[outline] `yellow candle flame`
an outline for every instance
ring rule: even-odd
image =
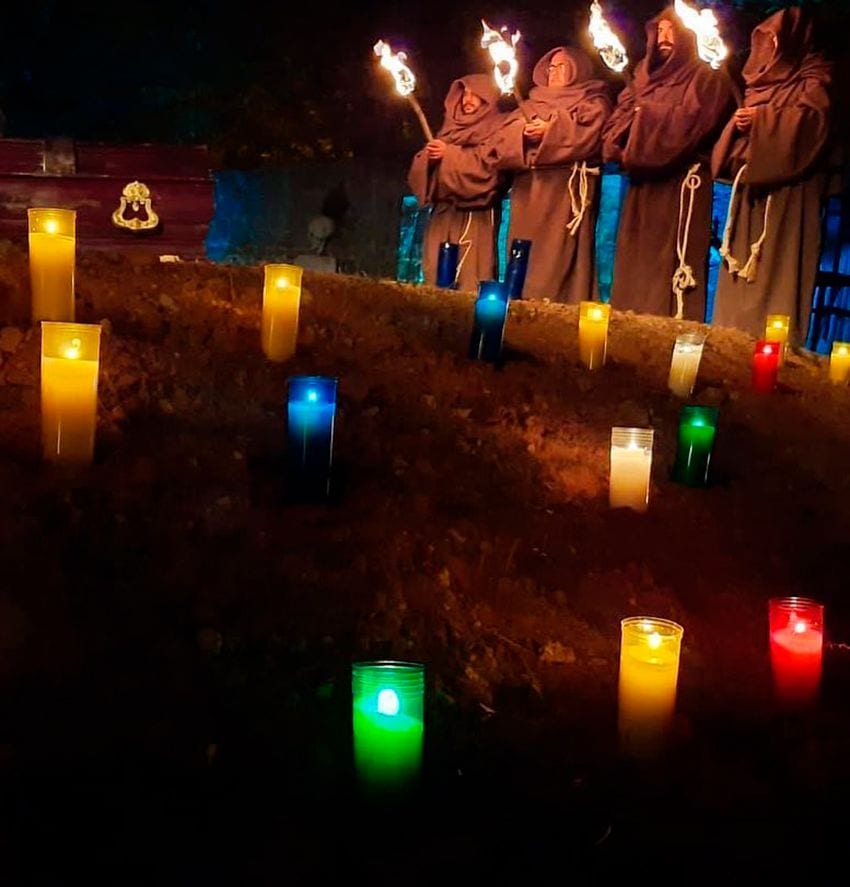
[[[616,73],[621,73],[628,65],[629,60],[624,45],[610,27],[604,16],[601,5],[595,0],[590,9],[589,33],[602,60],[607,67]]]
[[[661,646],[662,640],[660,634],[657,632],[652,632],[648,638],[648,644],[651,649],[657,649]]]
[[[717,20],[713,10],[707,9],[697,10],[690,6],[683,0],[675,0],[675,10],[683,25],[694,33],[696,37],[699,57],[714,69],[718,69],[728,54],[728,50],[718,31]]]
[[[848,353],[848,349],[846,346],[842,346],[838,348],[836,353],[840,356],[846,356]]]
[[[588,313],[589,318],[592,320],[597,321],[601,320],[603,316],[602,311],[598,308],[592,308]]]
[[[81,339],[74,337],[64,352],[65,358],[75,360],[80,357],[81,349],[82,346]]]
[[[57,233],[58,229],[58,222],[52,218],[47,218],[44,223],[44,228],[45,232],[49,234],[53,234]]]
[[[275,282],[275,286],[280,289],[285,288],[286,284],[286,278],[282,277],[278,277]]]
[[[773,328],[780,329],[784,328],[785,327],[785,323],[783,321],[779,320],[774,320],[772,324]]]
[[[510,94],[514,89],[518,67],[515,48],[522,35],[518,30],[511,34],[505,25],[498,31],[492,28],[482,19],[483,32],[480,45],[483,49],[487,49],[494,64],[494,78],[499,88],[504,95]]]
[[[375,55],[379,57],[381,66],[390,72],[394,80],[396,89],[400,96],[407,97],[413,93],[416,85],[416,78],[409,66],[405,64],[408,56],[402,51],[393,54],[390,44],[380,39],[373,48]]]

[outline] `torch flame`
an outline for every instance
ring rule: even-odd
[[[481,40],[481,47],[488,50],[494,65],[494,78],[499,88],[504,95],[510,94],[514,89],[518,67],[515,48],[521,37],[519,30],[511,34],[504,25],[500,31],[493,30],[482,18],[483,33]]]
[[[590,10],[589,33],[602,60],[607,67],[616,73],[620,73],[625,70],[628,65],[629,61],[624,45],[610,27],[604,16],[602,8],[597,0],[593,1]]]
[[[416,84],[416,79],[411,69],[405,63],[408,56],[403,52],[393,53],[390,45],[380,39],[374,46],[374,54],[380,58],[380,64],[393,75],[397,92],[404,98],[413,94]]]
[[[696,37],[699,57],[714,69],[718,70],[728,54],[728,50],[718,31],[717,20],[713,10],[707,8],[698,11],[690,6],[683,0],[675,0],[675,10],[683,25],[694,33]]]

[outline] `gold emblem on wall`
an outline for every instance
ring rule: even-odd
[[[159,217],[152,207],[152,200],[150,196],[150,189],[145,184],[138,181],[132,181],[125,186],[121,195],[119,207],[113,212],[112,217],[113,224],[117,227],[135,231],[149,230],[157,227],[159,223]],[[129,205],[134,213],[139,213],[142,209],[145,215],[127,218],[125,214]]]

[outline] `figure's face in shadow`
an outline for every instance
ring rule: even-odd
[[[548,68],[548,87],[563,87],[567,85],[567,58],[564,52],[559,50],[551,58]]]
[[[477,112],[483,106],[483,100],[475,93],[467,87],[464,90],[461,102],[461,109],[464,115],[471,115]]]
[[[669,20],[663,19],[658,22],[656,49],[658,56],[662,61],[666,61],[672,54],[675,42],[675,33],[673,23]]]

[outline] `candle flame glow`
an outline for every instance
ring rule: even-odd
[[[588,313],[588,315],[591,320],[598,321],[602,319],[602,311],[598,308],[592,308]]]
[[[286,279],[283,277],[278,277],[275,282],[275,286],[280,289],[285,288],[286,284]]]
[[[518,67],[515,48],[522,35],[518,30],[511,34],[505,25],[498,31],[494,30],[482,19],[483,32],[480,45],[483,49],[487,49],[494,64],[494,77],[498,87],[504,95],[510,94],[514,89]]]
[[[65,349],[64,354],[66,358],[74,360],[79,358],[80,356],[82,344],[81,339],[75,337]]]
[[[837,354],[841,356],[846,356],[848,353],[848,348],[844,346],[837,348]]]
[[[783,321],[779,320],[774,320],[772,324],[773,328],[780,329],[784,328],[786,324]]]
[[[316,402],[318,398],[317,392],[314,390],[310,390],[307,394],[307,400],[312,403]]]
[[[400,709],[400,704],[398,696],[395,690],[386,688],[379,691],[377,699],[377,709],[378,713],[389,716],[393,716],[397,715]]]
[[[393,77],[397,92],[404,97],[410,96],[414,91],[416,84],[416,79],[411,69],[406,65],[407,55],[403,52],[393,53],[390,45],[383,40],[379,40],[373,48],[376,56],[380,58],[380,65],[390,72]]]
[[[590,9],[589,33],[602,60],[607,67],[616,73],[620,73],[628,66],[629,60],[624,46],[616,34],[612,31],[605,18],[600,4],[594,0]]]
[[[771,345],[765,345],[763,349],[763,354],[769,355],[773,353],[773,349]]]
[[[661,646],[662,640],[660,634],[657,632],[652,632],[648,638],[648,644],[651,649],[657,649]]]
[[[58,221],[52,218],[48,218],[44,223],[44,229],[46,233],[53,234],[57,233],[58,229]]]
[[[713,10],[707,9],[697,10],[690,6],[683,0],[675,0],[675,10],[683,25],[695,34],[697,42],[697,48],[700,59],[709,64],[715,70],[719,69],[728,54],[728,50],[718,31],[717,20]]]
[[[794,632],[800,634],[805,633],[807,629],[806,623],[802,621],[797,621],[794,625]]]

